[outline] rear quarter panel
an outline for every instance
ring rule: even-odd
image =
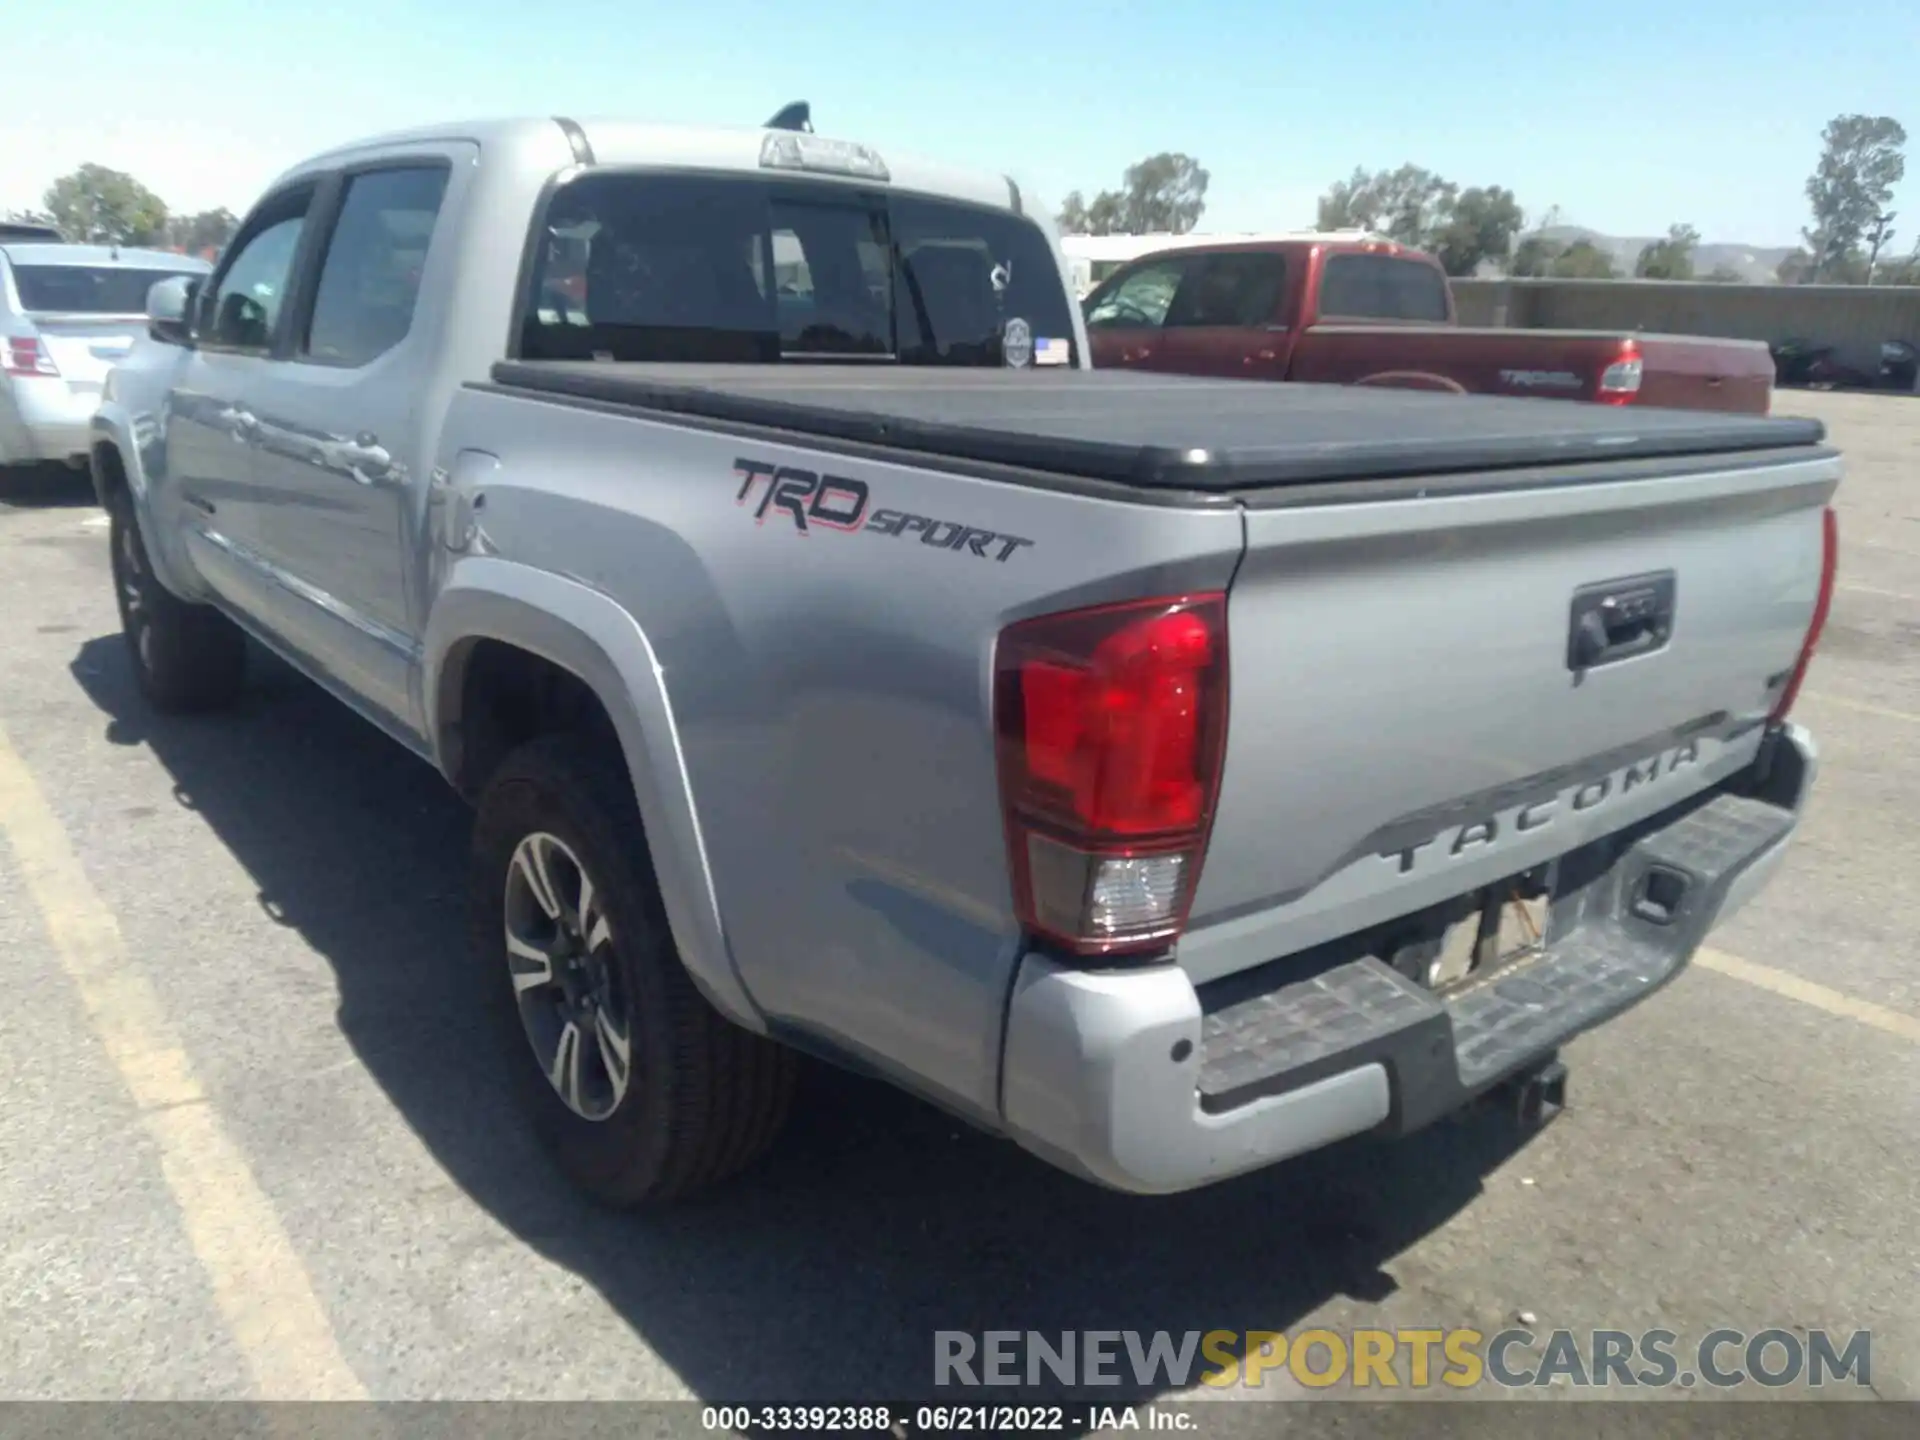
[[[475,390],[458,397],[448,427],[461,446],[499,457],[486,482],[480,548],[489,555],[564,576],[613,598],[644,632],[671,707],[712,901],[732,964],[771,1030],[856,1059],[954,1108],[993,1123],[1002,1017],[1019,947],[1006,869],[990,714],[992,653],[1001,627],[1033,613],[1148,594],[1226,587],[1242,549],[1243,521],[1236,508],[1174,509],[1041,489],[850,454],[829,454],[771,433],[751,437],[664,423],[626,413]],[[829,474],[868,488],[868,507],[853,530],[796,522],[736,467],[739,460]],[[923,527],[885,533],[903,514],[993,533],[982,554],[925,543]]]
[[[1593,397],[1601,368],[1602,341],[1529,334],[1523,331],[1434,326],[1328,324],[1311,326],[1298,340],[1289,378],[1310,383],[1373,384],[1472,393],[1587,400]]]

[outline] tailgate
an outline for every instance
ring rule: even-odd
[[[1643,361],[1642,385],[1635,401],[1637,405],[1764,415],[1770,411],[1775,372],[1771,351],[1762,342],[1660,335],[1634,336]]]
[[[1546,485],[1470,493],[1440,485],[1322,504],[1309,492],[1247,513],[1248,552],[1229,592],[1230,720],[1221,798],[1180,960],[1198,981],[1243,969],[1514,875],[1681,800],[1749,763],[1813,614],[1822,571],[1822,512],[1839,477],[1838,459],[1820,451],[1785,459],[1715,462],[1583,481],[1573,469]],[[1626,611],[1645,601],[1657,615],[1671,595],[1668,635],[1576,672],[1569,646],[1577,617],[1611,595]]]

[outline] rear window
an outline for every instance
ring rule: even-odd
[[[1379,255],[1341,254],[1328,257],[1322,274],[1319,314],[1327,319],[1372,319],[1444,323],[1449,319],[1446,281],[1438,270],[1424,262]]]
[[[877,193],[839,184],[666,174],[602,173],[583,176],[558,190],[548,209],[519,333],[521,358],[724,363],[827,361],[974,366],[1071,362],[1072,311],[1053,251],[1035,224],[1007,212],[914,196]]]
[[[180,274],[198,277],[200,270],[141,269],[68,265],[16,265],[12,271],[22,307],[28,312],[113,315],[143,315],[146,311],[148,292],[154,284]]]

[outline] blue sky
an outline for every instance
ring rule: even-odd
[[[1204,229],[1276,228],[1310,223],[1315,196],[1354,167],[1423,163],[1462,184],[1507,184],[1532,214],[1558,204],[1565,220],[1618,234],[1652,234],[1686,220],[1711,240],[1788,245],[1806,220],[1802,191],[1825,120],[1842,111],[1893,114],[1914,133],[1912,175],[1901,190],[1898,250],[1910,248],[1920,217],[1920,0],[1523,3],[1397,0],[1188,0],[1097,4],[1066,0],[974,4],[596,0],[330,0],[324,7],[225,0],[89,0],[81,6],[11,2],[4,22],[11,102],[0,114],[0,208],[33,203],[52,177],[89,158],[134,172],[179,210],[246,205],[279,168],[329,144],[421,121],[522,113],[758,123],[789,98],[811,99],[821,131],[1015,174],[1052,204],[1068,189],[1114,186],[1127,163],[1162,148],[1190,152],[1213,172]]]

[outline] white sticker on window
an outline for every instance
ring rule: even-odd
[[[1026,368],[1032,363],[1034,354],[1033,336],[1029,324],[1023,318],[1015,317],[1006,321],[1003,331],[1003,360],[1006,365],[1013,368]]]

